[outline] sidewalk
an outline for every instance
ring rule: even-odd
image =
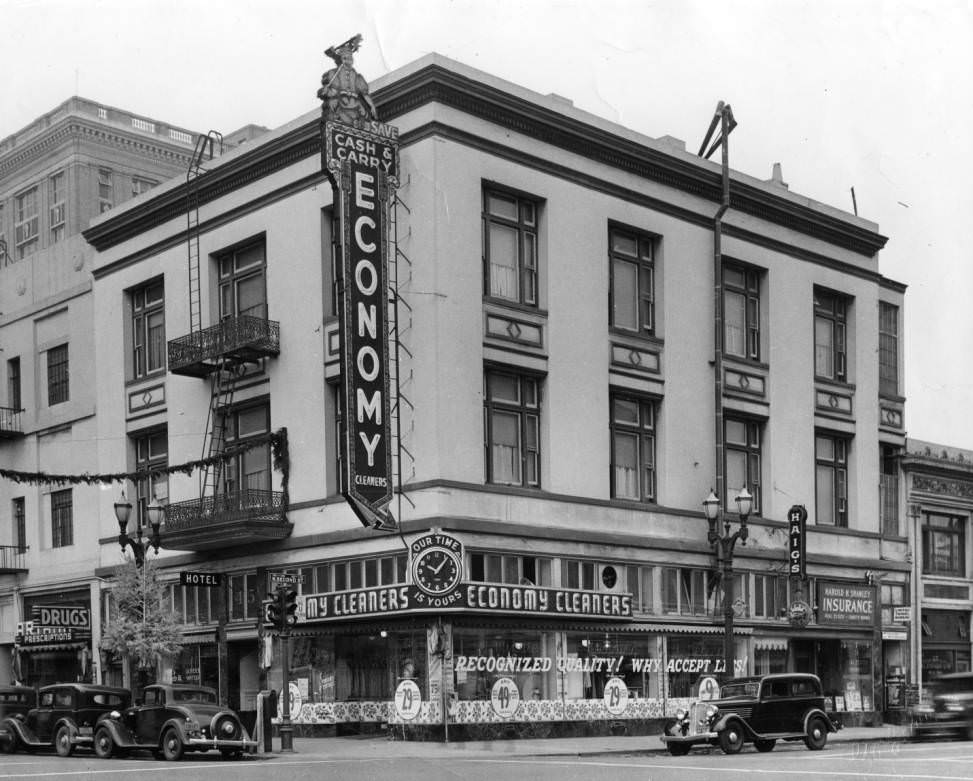
[[[258,758],[290,761],[317,757],[333,759],[358,759],[433,758],[493,756],[535,757],[568,756],[599,756],[615,754],[632,754],[666,751],[659,735],[651,736],[530,739],[483,742],[449,742],[390,741],[383,737],[293,738],[294,753],[280,754],[280,739],[274,739],[274,754],[259,754]],[[829,735],[829,745],[903,740],[909,737],[909,727],[894,725],[884,725],[880,727],[850,727]]]

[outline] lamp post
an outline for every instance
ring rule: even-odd
[[[734,673],[735,653],[733,635],[733,603],[734,599],[733,580],[733,555],[737,540],[745,546],[748,535],[747,521],[753,505],[753,497],[744,486],[735,499],[738,507],[739,521],[739,528],[731,533],[731,521],[721,512],[720,501],[712,490],[703,503],[705,514],[709,525],[708,534],[708,541],[713,548],[717,558],[717,562],[721,567],[721,578],[724,595],[724,673],[731,678]],[[721,535],[719,528],[722,519],[724,529]]]
[[[137,567],[142,568],[149,546],[153,547],[157,555],[161,543],[160,532],[160,527],[166,510],[153,498],[153,503],[146,508],[148,519],[152,532],[150,537],[143,537],[144,528],[140,517],[138,518],[134,538],[126,532],[132,509],[132,504],[126,498],[123,490],[119,500],[113,504],[120,531],[118,541],[124,553],[126,547],[131,547]]]

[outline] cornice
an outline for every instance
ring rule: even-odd
[[[384,120],[390,121],[428,103],[439,103],[599,163],[694,195],[716,205],[721,199],[720,171],[665,153],[455,73],[437,65],[431,65],[375,91],[374,98]],[[731,179],[731,208],[871,258],[885,244],[888,238],[864,228],[779,197],[742,182]],[[197,179],[200,205],[302,159],[320,153],[319,123],[316,118],[269,142],[246,151],[204,173]],[[84,237],[101,251],[185,212],[185,183],[85,230]],[[675,209],[682,218],[705,225],[712,222],[703,215],[651,198],[653,208]],[[447,127],[441,122],[402,135],[402,146]],[[479,140],[495,154],[500,148],[517,155],[520,151]],[[451,129],[455,137],[479,138],[465,131]],[[840,264],[843,271],[853,267],[849,264]]]

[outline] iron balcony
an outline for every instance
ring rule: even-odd
[[[218,324],[169,341],[168,346],[168,369],[175,374],[197,377],[204,377],[218,370],[222,361],[254,362],[262,358],[279,355],[279,322],[246,315],[225,318]]]
[[[21,418],[22,409],[7,407],[0,407],[0,439],[10,439],[19,438],[24,435],[22,427]]]
[[[0,574],[7,574],[24,573],[28,572],[27,559],[27,546],[21,546],[0,545]]]
[[[247,489],[236,492],[222,493],[193,500],[171,503],[166,506],[165,521],[162,532],[162,544],[166,549],[200,551],[284,539],[290,535],[293,526],[287,519],[283,492],[253,489]]]

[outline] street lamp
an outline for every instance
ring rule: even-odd
[[[147,506],[146,512],[152,531],[151,537],[143,537],[143,528],[141,518],[138,518],[134,537],[128,535],[127,528],[133,506],[126,498],[123,490],[119,500],[113,504],[120,531],[118,541],[124,553],[126,546],[132,549],[137,567],[142,567],[148,548],[152,545],[157,555],[161,544],[160,527],[166,510],[153,498],[153,503]]]
[[[734,548],[738,540],[745,546],[749,533],[747,522],[753,506],[753,497],[744,486],[735,499],[737,505],[739,518],[739,529],[731,533],[731,522],[724,514],[723,519],[724,530],[722,536],[719,529],[721,513],[720,501],[712,490],[703,503],[704,511],[709,525],[708,540],[716,555],[718,565],[722,565],[721,578],[724,595],[724,673],[732,678],[734,669],[733,610],[734,593],[733,588],[733,558]]]

